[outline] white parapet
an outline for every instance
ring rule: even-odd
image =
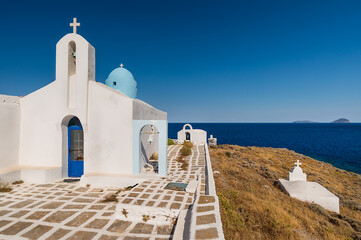
[[[280,184],[289,195],[297,199],[311,203],[315,203],[319,205],[328,210],[333,211],[339,213],[339,198],[328,190],[319,184],[315,182],[309,182],[301,180],[297,181],[290,181],[282,179],[279,179]]]
[[[191,193],[195,193],[197,189],[198,183],[198,181],[197,180],[193,180],[191,181],[190,181],[185,190],[187,191],[185,192]]]
[[[11,182],[19,180],[22,180],[29,183],[40,184],[57,181],[62,179],[61,175],[61,171],[62,171],[61,167],[48,167],[28,166],[16,166],[0,170],[0,178],[2,181]]]
[[[184,232],[186,225],[186,220],[188,210],[182,209],[184,210],[181,210],[177,220],[177,222],[176,226],[174,230],[173,236],[173,240],[183,240],[185,236],[184,237]]]

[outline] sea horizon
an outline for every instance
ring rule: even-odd
[[[288,123],[297,124],[361,124],[361,122],[355,122],[343,123],[325,122],[305,122],[301,123],[291,122],[167,122],[169,123],[184,124],[188,123],[189,124],[193,124],[193,123],[197,124],[201,123],[202,124],[206,124],[210,123],[215,124],[219,123],[220,124],[234,124],[232,123],[239,124],[277,124],[290,124]]]
[[[286,148],[288,149],[323,162],[329,163],[338,168],[356,173],[361,174],[361,123],[245,123],[225,122],[227,123],[213,122],[204,123],[196,122],[190,122],[194,129],[202,129],[207,131],[207,137],[213,135],[217,140],[218,145],[225,144],[244,146],[269,147],[276,148]],[[177,139],[177,132],[183,128],[184,123],[172,123],[169,124],[168,136],[173,139]]]

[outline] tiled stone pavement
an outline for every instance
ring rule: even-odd
[[[116,202],[104,202],[105,197],[109,194],[116,193],[119,189],[107,188],[80,187],[77,183],[71,183],[55,182],[57,183],[39,185],[23,183],[19,185],[14,185],[13,192],[0,194],[0,239],[105,239],[168,239],[172,238],[173,225],[158,226],[141,222],[135,222],[118,220],[114,217]],[[187,170],[182,170],[176,159],[180,146],[175,145],[168,148],[168,177],[147,181],[129,191],[121,192],[118,197],[119,202],[138,205],[182,209],[188,208],[193,202],[193,194],[180,191],[165,190],[164,187],[170,182],[179,182],[188,183],[199,176],[202,182],[201,193],[205,192],[204,167],[204,146],[195,146],[190,157],[185,158],[189,163]]]
[[[192,180],[196,179],[198,174],[202,179],[203,187],[202,185],[203,192],[205,191],[204,178],[204,153],[203,146],[197,146],[193,147],[191,156],[184,159],[189,162],[189,166],[186,170],[182,170],[180,163],[175,160],[181,147],[179,146],[171,146],[168,150],[168,177],[153,181],[146,181],[141,184],[124,195],[121,203],[125,204],[173,209],[188,209],[193,202],[193,193],[189,193],[182,191],[176,191],[163,189],[169,182],[188,183]]]
[[[217,226],[216,212],[214,212],[219,210],[217,209],[216,208],[215,196],[204,196],[204,195],[199,197],[199,198],[195,204],[196,209],[195,216],[196,223],[195,234],[195,239],[218,239],[219,237]]]
[[[216,192],[215,186],[209,153],[207,148],[206,150],[205,159],[206,159],[207,179],[207,195],[202,191],[203,185],[198,186],[197,190],[195,194],[195,200],[192,206],[191,211],[190,221],[191,225],[190,230],[190,239],[206,239],[208,240],[213,239],[217,239],[224,240],[224,236],[222,226],[221,218],[219,210],[219,201]]]

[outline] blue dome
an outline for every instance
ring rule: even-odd
[[[134,78],[132,74],[126,69],[122,67],[118,67],[111,72],[105,82],[106,85],[112,88],[120,91],[129,97],[135,99],[137,94],[137,83]]]

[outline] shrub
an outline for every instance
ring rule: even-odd
[[[117,195],[118,194],[113,194],[115,193],[107,195],[103,201],[104,202],[118,202]]]
[[[185,171],[189,170],[188,169],[189,164],[187,162],[183,162],[181,166],[181,169]]]
[[[225,151],[225,155],[228,157],[231,157],[231,153],[227,151],[226,153]]]
[[[317,204],[313,203],[312,203],[310,204],[309,205],[310,209],[317,212],[318,213],[329,218],[331,217],[329,213],[321,206]]]
[[[188,169],[189,164],[185,159],[184,161],[184,156],[181,155],[181,156],[176,159],[176,161],[180,163],[181,164],[180,168],[185,171]]]
[[[169,138],[168,139],[168,145],[174,145],[175,144],[173,140]]]
[[[150,156],[150,160],[158,160],[158,153],[153,153],[151,157]]]
[[[343,204],[353,210],[356,210],[361,211],[361,203],[357,201],[353,200],[343,200]]]
[[[25,182],[23,180],[19,180],[14,182],[11,184],[16,185],[21,184]]]
[[[11,192],[12,190],[11,186],[10,188],[10,183],[8,182],[4,182],[0,181],[0,192]]]
[[[189,156],[191,153],[191,148],[187,147],[188,146],[183,146],[180,151],[181,155],[184,156]]]
[[[143,222],[147,222],[150,218],[149,215],[143,215],[142,218]]]
[[[194,147],[193,146],[192,142],[188,141],[184,141],[183,146],[190,148]]]

